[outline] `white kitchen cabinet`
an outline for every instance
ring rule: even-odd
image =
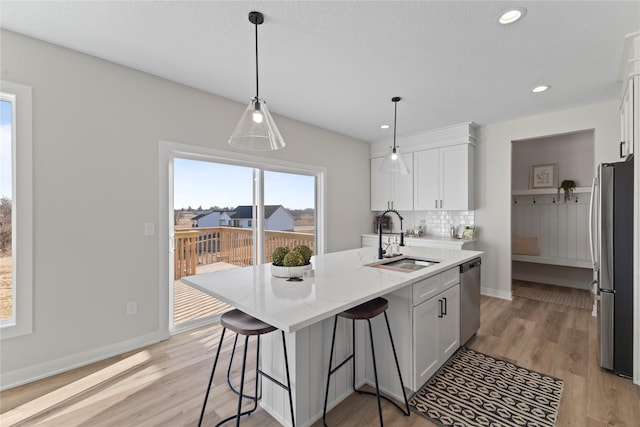
[[[383,296],[389,303],[388,315],[405,387],[415,392],[433,375],[459,347],[459,276],[459,265],[439,274],[418,281],[412,285]],[[402,393],[394,366],[394,360],[383,316],[379,316],[372,320],[376,351],[377,367],[385,366],[389,369],[378,369],[379,382],[393,395],[401,398]],[[367,361],[367,375],[372,378],[371,363]],[[370,345],[367,340],[362,345],[367,349]]]
[[[413,175],[414,182],[413,187],[413,210],[473,210],[473,183],[474,147],[470,144],[456,145],[414,152]]]
[[[371,159],[371,211],[384,211],[388,209],[404,210],[407,211],[413,210],[413,153],[404,153],[400,154],[405,162],[411,170],[409,174],[404,175],[395,173],[380,173],[378,169],[384,158],[380,157]]]
[[[621,119],[621,131],[620,154],[620,158],[627,158],[634,153],[634,149],[635,141],[639,138],[640,108],[640,77],[636,76],[628,79],[626,89],[623,96],[620,109]]]
[[[620,158],[626,158],[633,153],[634,137],[634,123],[633,119],[634,109],[634,79],[630,78],[627,83],[626,89],[623,96],[620,109],[621,119],[621,131],[620,154]]]
[[[459,306],[460,298],[459,283],[435,296],[413,307],[413,388],[416,390],[424,384],[446,361],[459,348],[459,327],[460,317]]]
[[[623,89],[620,106],[621,126],[620,158],[627,158],[632,155],[640,142],[640,33],[636,33],[626,36],[624,45],[620,72],[619,74],[620,78],[623,82]]]

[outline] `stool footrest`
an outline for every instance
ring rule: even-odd
[[[329,375],[331,375],[341,368],[343,366],[349,361],[354,358],[354,354],[353,353],[342,362],[334,368],[330,370]]]
[[[406,416],[410,416],[410,411],[404,408],[401,408],[395,401],[388,397],[380,393],[379,397],[387,401],[392,404],[397,408]],[[357,390],[355,391],[359,394],[365,394],[373,396],[377,396],[376,392],[371,392],[363,390]]]
[[[268,374],[259,369],[256,371],[261,375],[267,378],[280,387],[287,391],[289,390],[289,387],[285,385],[279,381]]]

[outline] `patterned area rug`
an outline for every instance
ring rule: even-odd
[[[516,285],[512,286],[512,295],[529,299],[582,309],[592,310],[593,304],[593,300],[589,291],[585,290],[572,289],[570,292],[560,292],[556,290],[552,290]]]
[[[409,403],[412,410],[440,426],[469,427],[481,426],[486,427],[529,426],[533,427],[554,426],[563,389],[563,381],[558,379],[535,372],[463,347],[410,399]]]

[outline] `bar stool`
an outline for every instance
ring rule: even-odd
[[[406,417],[410,415],[409,407],[396,352],[386,311],[388,307],[388,301],[383,298],[379,297],[338,314],[334,318],[333,332],[328,374],[323,413],[323,420],[324,426],[327,426],[326,419],[326,413],[329,390],[329,386],[331,375],[333,374],[350,360],[353,360],[352,381],[352,386],[354,391],[360,394],[364,394],[375,395],[377,398],[380,426],[383,426],[383,421],[381,403],[381,397],[396,406]],[[371,323],[370,319],[374,318],[383,312],[385,319],[398,374],[403,394],[406,409],[401,408],[397,403],[383,395],[380,394],[378,379],[374,344]],[[356,369],[355,346],[355,320],[366,320],[368,324],[371,346],[374,373],[376,389],[376,393],[365,391],[360,391],[355,389],[355,373]],[[338,316],[352,320],[352,353],[343,361],[339,365],[332,369],[336,330]]]
[[[259,365],[260,343],[260,335],[266,334],[275,331],[277,328],[236,309],[223,313],[219,321],[223,328],[201,412],[198,426],[202,425],[203,418],[220,353],[225,333],[227,328],[236,333],[233,349],[227,373],[227,382],[231,389],[238,397],[237,413],[219,422],[216,427],[236,418],[236,426],[240,426],[240,417],[254,412],[257,408],[257,402],[262,397],[258,395],[258,376],[262,375],[284,389],[288,391],[292,424],[295,427],[295,422],[288,364],[288,359],[284,331],[281,331],[285,363],[287,384],[285,385],[260,369]],[[257,336],[255,392],[253,396],[244,394],[244,382],[249,336]],[[239,392],[232,385],[230,379],[231,367],[239,334],[245,336],[240,386]],[[253,401],[253,406],[250,410],[242,412],[242,403],[243,397]]]

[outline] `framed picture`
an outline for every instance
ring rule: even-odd
[[[549,188],[557,188],[557,164],[543,164],[539,165],[530,165],[530,189]]]

